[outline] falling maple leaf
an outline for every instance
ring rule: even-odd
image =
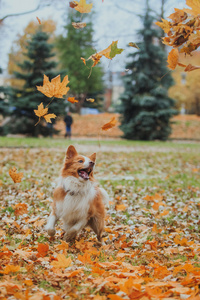
[[[15,183],[20,183],[23,176],[23,173],[22,172],[18,173],[17,174],[17,170],[16,167],[11,168],[13,169],[9,169],[9,174],[12,179],[14,182]]]
[[[54,267],[57,268],[65,268],[69,267],[72,262],[72,261],[70,257],[66,258],[67,257],[63,254],[58,254],[57,257],[57,261],[54,261],[50,264]]]
[[[185,10],[185,12],[190,14],[194,16],[198,16],[200,13],[200,1],[198,0],[186,0],[186,5],[187,5],[192,9],[183,9],[184,12]]]
[[[172,49],[169,54],[168,57],[168,61],[167,59],[168,64],[168,68],[171,68],[169,69],[174,70],[176,67],[178,63],[179,55],[178,49]]]
[[[119,48],[117,46],[118,41],[117,41],[111,45],[111,50],[109,55],[111,59],[115,57],[117,54],[121,54],[124,50],[125,49]]]
[[[114,117],[110,120],[111,121],[105,124],[100,128],[105,131],[106,131],[114,127],[115,126],[116,126],[117,121],[115,117]]]
[[[83,22],[77,22],[79,23],[73,22],[72,21],[72,26],[76,29],[81,29],[85,27],[86,27],[87,24]]]
[[[96,100],[92,98],[86,98],[86,101],[90,102],[94,102]]]
[[[51,83],[46,75],[44,75],[43,84],[43,86],[36,86],[38,91],[42,92],[44,95],[50,98],[54,97],[57,98],[63,98],[63,95],[66,95],[70,88],[65,86],[69,83],[68,76],[68,75],[65,76],[62,82],[61,83],[60,75],[57,76],[51,80]]]
[[[69,6],[72,8],[76,7],[78,4],[74,2],[76,1],[71,1],[70,3],[69,1]]]
[[[200,66],[194,66],[190,64],[188,64],[184,70],[185,72],[189,72],[195,70],[200,69]]]
[[[102,57],[103,56],[104,56],[109,59],[111,59],[115,57],[116,55],[121,53],[124,49],[121,49],[117,47],[117,45],[118,41],[113,41],[107,48],[102,50],[102,51],[92,54],[88,59],[81,58],[83,61],[85,65],[86,63],[86,61],[91,60],[93,61],[93,63],[92,67],[96,66],[99,62]]]
[[[78,2],[79,1],[74,1],[77,5],[73,8],[76,8],[74,9],[80,12],[81,13],[89,13],[91,11],[93,4],[91,3],[92,4],[88,4],[87,5],[86,0],[81,0]]]
[[[54,114],[47,114],[48,110],[47,106],[45,109],[42,102],[41,104],[40,102],[40,105],[38,105],[38,109],[33,111],[35,112],[35,115],[39,117],[39,121],[34,125],[36,126],[39,122],[41,117],[44,117],[46,121],[46,122],[51,123],[51,118],[55,118],[57,116]]]
[[[36,116],[40,117],[39,118],[47,114],[48,110],[48,108],[44,108],[43,103],[41,103],[38,105],[38,109],[36,110],[34,110]]]
[[[46,121],[46,122],[51,123],[52,123],[51,118],[56,118],[56,115],[54,113],[50,114],[44,115],[44,117]]]
[[[78,103],[78,100],[75,99],[75,97],[68,97],[67,101],[73,103]]]
[[[40,25],[41,25],[41,21],[37,16],[36,18],[37,20]]]
[[[134,47],[135,48],[140,49],[137,44],[133,42],[129,42],[128,44],[130,47]]]

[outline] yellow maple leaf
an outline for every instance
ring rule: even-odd
[[[51,123],[52,123],[51,118],[56,118],[56,115],[54,113],[50,114],[44,115],[44,117],[46,121],[46,122]]]
[[[63,98],[63,95],[66,95],[70,88],[65,86],[69,83],[68,76],[68,75],[65,76],[62,82],[61,83],[60,75],[57,76],[51,80],[51,83],[46,75],[44,75],[43,84],[43,86],[36,86],[38,91],[42,92],[44,95],[50,98],[53,97],[59,98]]]
[[[0,272],[2,274],[6,274],[18,272],[20,270],[20,266],[8,265],[3,269],[5,270],[1,271]]]
[[[200,1],[198,0],[186,0],[186,5],[187,5],[192,9],[183,9],[184,12],[185,10],[185,12],[190,14],[194,16],[196,16],[200,14]]]
[[[70,257],[66,258],[67,257],[63,254],[58,254],[57,257],[57,261],[54,261],[50,264],[54,267],[57,268],[65,268],[69,267],[72,262],[72,261]]]
[[[77,1],[73,1],[78,5],[73,8],[81,13],[89,13],[91,11],[93,4],[91,3],[92,4],[88,4],[87,5],[86,0],[80,0],[79,2]]]
[[[23,178],[23,174],[22,172],[18,173],[17,174],[17,170],[14,166],[13,168],[9,170],[9,174],[12,179],[15,183],[17,183],[21,182],[22,176]]]
[[[112,128],[116,125],[117,121],[115,117],[114,117],[110,120],[111,121],[105,124],[101,127],[102,129],[102,130],[106,131]]]
[[[92,98],[86,98],[86,101],[90,102],[94,102],[96,100]]]
[[[178,49],[176,48],[177,49],[172,49],[169,54],[168,57],[168,61],[167,59],[168,64],[168,68],[171,68],[169,69],[174,70],[176,67],[178,63],[179,55]]]
[[[36,116],[40,117],[39,118],[47,114],[48,110],[48,108],[44,108],[43,103],[40,103],[40,105],[38,105],[38,109],[36,110],[34,110]]]

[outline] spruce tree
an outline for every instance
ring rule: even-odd
[[[45,107],[50,101],[50,99],[37,90],[36,86],[42,86],[44,74],[50,78],[50,80],[54,77],[58,75],[55,71],[57,64],[52,58],[56,55],[52,51],[54,46],[48,42],[49,36],[46,32],[42,31],[42,27],[41,25],[36,33],[32,35],[31,39],[27,43],[27,52],[23,54],[27,57],[21,64],[18,64],[21,69],[21,72],[15,72],[14,75],[16,79],[20,79],[24,81],[23,89],[14,89],[14,96],[10,99],[9,103],[13,110],[12,113],[11,121],[5,128],[6,132],[28,134],[36,136],[39,134],[47,135],[49,130],[46,122],[41,122],[36,126],[34,126],[38,120],[38,117],[34,114],[34,109],[37,109],[39,105],[42,101]],[[54,99],[49,108],[49,112],[57,115],[63,113],[64,103],[62,99]]]
[[[57,38],[57,46],[60,66],[64,73],[68,74],[70,82],[69,83],[70,90],[69,93],[80,101],[77,104],[77,110],[79,111],[82,106],[91,107],[95,108],[100,107],[102,103],[102,99],[100,96],[103,92],[104,87],[102,78],[103,76],[103,72],[100,63],[93,68],[90,78],[89,75],[90,71],[83,63],[80,57],[87,58],[95,53],[93,38],[93,32],[92,15],[82,14],[82,22],[86,22],[87,26],[81,29],[75,29],[72,25],[73,21],[74,23],[80,22],[80,13],[74,10],[68,14],[67,24],[64,28],[64,33]],[[95,98],[95,102],[91,103],[84,100],[87,98]]]
[[[124,77],[124,83],[125,91],[121,98],[121,105],[118,111],[122,114],[120,127],[124,134],[124,138],[135,140],[153,140],[157,139],[162,140],[166,140],[171,133],[170,118],[176,113],[174,100],[168,97],[168,88],[173,84],[173,80],[166,66],[166,56],[165,52],[158,42],[161,37],[160,29],[155,26],[153,17],[150,13],[148,8],[142,20],[143,22],[143,28],[138,32],[141,42],[137,44],[140,48],[129,55],[129,61],[125,68],[129,70]]]

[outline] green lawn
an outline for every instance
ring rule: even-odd
[[[100,140],[96,139],[96,140],[87,139],[83,140],[74,138],[71,140],[56,138],[27,138],[5,137],[0,137],[0,147],[33,148],[38,148],[42,147],[47,148],[53,148],[57,147],[66,148],[69,144],[88,145],[104,145],[113,146],[136,147],[146,147],[167,148],[173,148],[182,149],[187,148],[200,149],[200,143],[190,142],[192,143],[181,142],[165,141],[167,142],[157,141],[149,141],[151,142],[140,141],[118,140]]]

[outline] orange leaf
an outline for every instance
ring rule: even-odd
[[[22,214],[27,214],[28,211],[27,210],[28,207],[26,203],[20,203],[16,204],[14,208],[14,212],[15,216],[24,215]]]
[[[124,300],[124,298],[122,298],[119,296],[115,294],[109,294],[108,297],[109,298],[112,300]]]
[[[36,256],[41,257],[45,257],[47,254],[49,249],[49,245],[47,244],[39,243],[38,245],[37,252],[38,250],[38,255]]]
[[[81,56],[81,59],[86,66],[86,61],[84,57],[83,59]]]
[[[92,4],[88,4],[87,5],[86,0],[81,0],[78,2],[79,1],[74,1],[76,5],[77,4],[74,8],[81,13],[89,13],[91,11],[93,4],[91,3]]]
[[[18,173],[17,174],[17,170],[14,166],[12,169],[9,169],[9,174],[12,179],[14,182],[15,183],[20,183],[23,176],[23,173],[22,172]]]
[[[153,201],[154,200],[153,196],[147,195],[144,197],[143,198],[144,200],[149,201]]]
[[[36,18],[37,20],[40,25],[41,25],[41,21],[37,16]]]
[[[28,286],[32,286],[33,284],[32,280],[28,280],[28,279],[23,282],[23,283],[27,285]]]
[[[117,121],[115,117],[114,117],[110,120],[111,121],[105,124],[100,128],[105,131],[106,131],[112,128],[116,125]]]
[[[123,204],[119,204],[121,205],[116,205],[115,208],[117,211],[124,211],[127,207]]]
[[[69,83],[67,74],[61,83],[60,76],[60,75],[57,76],[51,80],[51,83],[46,75],[44,75],[43,86],[36,86],[38,90],[48,97],[64,98],[63,97],[63,95],[66,95],[70,88],[65,86]]]
[[[192,9],[182,9],[187,13],[189,13],[194,16],[198,16],[200,13],[200,1],[198,0],[186,0],[186,4]]]
[[[40,103],[40,105],[38,105],[38,109],[36,110],[34,110],[36,116],[41,117],[47,114],[48,110],[48,108],[44,108],[43,103]]]
[[[169,69],[174,70],[176,67],[178,63],[179,55],[178,49],[172,49],[169,54],[168,57],[168,61],[167,59],[168,64],[168,68],[171,68]]]
[[[20,270],[20,266],[8,265],[3,269],[5,270],[1,271],[0,272],[2,274],[6,274],[18,272]]]
[[[50,114],[44,115],[44,117],[46,121],[46,122],[51,123],[52,123],[51,118],[56,118],[56,115],[54,113]]]
[[[90,256],[86,251],[83,256],[79,255],[78,256],[78,260],[85,264],[88,263],[90,264],[93,263]]]
[[[184,70],[185,72],[189,72],[195,70],[200,69],[200,66],[194,66],[190,64],[188,64]]]
[[[170,213],[168,212],[170,211],[165,210],[159,215],[164,216]]]
[[[55,261],[51,262],[51,265],[56,268],[65,268],[69,267],[72,262],[71,258],[70,257],[66,258],[67,257],[63,254],[58,254],[57,257],[57,261]]]
[[[67,101],[73,103],[77,103],[79,101],[74,99],[76,98],[74,97],[68,97]]]

